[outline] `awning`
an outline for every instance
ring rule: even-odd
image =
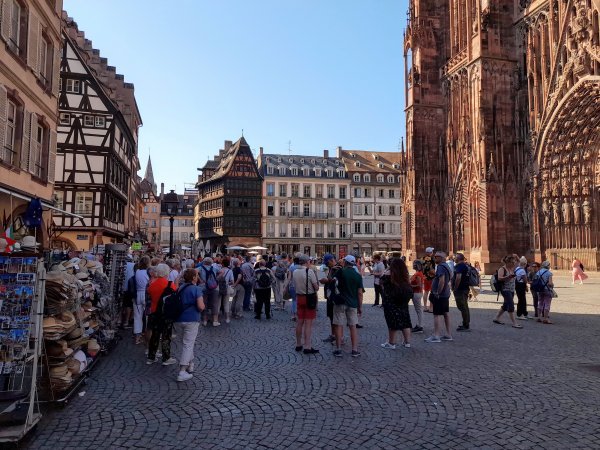
[[[68,212],[55,207],[42,200],[41,199],[42,207],[48,209],[53,210],[61,213],[62,214],[74,217],[81,219],[85,219],[83,216]],[[23,200],[30,201],[34,198],[5,188],[0,186],[0,192],[22,199]]]

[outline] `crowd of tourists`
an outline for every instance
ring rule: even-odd
[[[194,371],[194,346],[200,325],[216,327],[244,318],[244,312],[252,313],[255,320],[272,319],[272,310],[284,310],[289,302],[290,320],[295,321],[295,351],[308,355],[320,352],[314,345],[313,325],[316,318],[319,292],[323,287],[327,316],[330,323],[330,334],[323,342],[332,344],[334,357],[343,357],[344,329],[348,327],[352,357],[360,357],[358,329],[363,310],[363,276],[353,255],[338,259],[326,253],[318,265],[316,259],[299,253],[292,256],[283,253],[267,257],[238,255],[207,257],[197,259],[161,258],[145,255],[127,263],[123,297],[122,328],[132,328],[136,345],[146,344],[146,364],[154,364],[160,359],[165,366],[179,364],[178,381],[190,380]],[[476,300],[481,288],[480,266],[478,262],[468,263],[462,253],[450,256],[429,246],[422,258],[412,262],[411,275],[404,258],[386,259],[379,255],[373,256],[369,270],[374,279],[375,300],[372,307],[382,307],[388,331],[387,341],[380,345],[385,349],[410,348],[412,335],[424,333],[423,318],[425,313],[433,314],[433,333],[425,339],[426,344],[453,341],[449,309],[452,294],[462,319],[455,331],[471,332],[469,301]],[[502,317],[507,314],[513,328],[524,328],[516,321],[536,318],[538,322],[549,324],[552,299],[556,294],[549,262],[528,262],[524,256],[507,255],[491,280],[503,302],[492,323],[503,325]],[[582,283],[586,277],[580,260],[573,259],[573,280]],[[181,353],[178,360],[171,355],[171,341],[174,336],[181,338]],[[529,315],[526,294],[530,290],[533,298],[533,317]],[[417,322],[413,325],[409,307],[412,302]]]

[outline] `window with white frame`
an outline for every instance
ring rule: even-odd
[[[331,169],[326,169],[326,176],[330,178],[334,177],[333,176],[333,170]]]
[[[377,182],[379,183],[383,183],[384,181],[384,175],[382,174],[378,174],[377,177]]]
[[[354,216],[358,216],[362,215],[362,210],[363,212],[362,205],[358,204],[354,204],[353,207],[353,212]]]
[[[303,234],[305,238],[310,238],[312,233],[311,234],[312,228],[313,227],[309,224],[304,224],[304,232]]]
[[[378,205],[378,215],[386,215],[385,206],[386,205]]]
[[[101,116],[96,116],[95,119],[95,127],[100,128],[104,128],[105,126],[105,117]]]
[[[63,125],[70,125],[71,117],[69,113],[61,113],[60,116],[60,124]]]
[[[272,201],[268,201],[267,204],[267,215],[270,216],[274,216],[274,202]]]
[[[300,229],[299,224],[295,223],[292,223],[291,226],[291,237],[294,238],[299,238],[300,236]]]
[[[299,209],[300,211],[300,206],[298,202],[292,202],[291,208],[291,213],[292,217],[299,217],[300,214]]]
[[[318,198],[322,198],[323,196],[323,186],[322,184],[319,184],[315,185],[315,197]]]
[[[396,198],[395,194],[395,190],[391,189],[389,189],[388,192],[388,197],[391,198]]]
[[[355,222],[354,225],[354,233],[357,234],[362,234],[362,223],[360,222]]]
[[[267,237],[274,237],[275,235],[275,223],[273,222],[268,222],[267,225]]]
[[[364,204],[364,214],[367,215],[371,215],[372,213],[372,204]]]
[[[353,181],[356,182],[360,182],[360,174],[354,174],[353,177]]]
[[[354,188],[354,198],[361,198],[362,196],[362,189],[360,188]]]
[[[39,123],[35,123],[37,124],[32,124],[32,131],[31,136],[32,142],[32,146],[31,150],[33,153],[30,157],[30,164],[32,161],[33,165],[29,167],[29,171],[35,176],[42,179],[43,173],[43,153],[44,137],[45,133],[44,127]]]
[[[309,202],[304,202],[303,207],[303,213],[304,217],[310,217],[310,206],[311,206]]]
[[[66,81],[66,91],[69,93],[80,93],[80,80],[68,79]]]
[[[280,223],[279,226],[279,237],[287,237],[287,223]]]
[[[286,216],[287,210],[286,212],[287,206],[287,205],[285,201],[279,203],[279,215],[282,216]]]
[[[62,191],[55,191],[54,198],[55,196],[55,207],[59,209],[64,209],[64,192]]]
[[[367,234],[372,234],[372,222],[365,222],[364,225],[364,233]]]
[[[267,195],[268,197],[272,197],[276,194],[274,194],[275,190],[275,186],[274,183],[267,183],[266,187],[267,189]]]
[[[364,197],[366,198],[370,198],[371,196],[371,192],[372,194],[371,188],[364,188]]]
[[[84,118],[84,126],[87,127],[94,127],[95,123],[94,116],[89,115],[85,115]]]
[[[299,187],[300,185],[296,183],[292,183],[291,186],[291,197],[299,197]]]
[[[392,175],[388,175],[387,181],[389,182],[387,183],[394,183],[394,176]]]
[[[339,227],[339,238],[346,238],[348,233],[348,224],[340,224]]]
[[[339,189],[339,198],[342,199],[346,199],[346,187],[344,186],[340,186]]]
[[[338,169],[338,177],[341,178],[345,178],[345,171],[340,169],[339,171]]]
[[[285,176],[286,174],[286,168],[282,166],[278,168],[278,172],[280,176]]]
[[[296,167],[292,168],[291,167],[291,172],[292,176],[298,176],[298,168],[294,168]]]
[[[385,198],[385,190],[383,189],[379,189],[378,192],[378,197],[381,198]]]
[[[89,192],[77,192],[75,199],[75,214],[81,214],[88,215],[92,213],[93,203],[93,193]]]
[[[287,183],[280,183],[279,186],[279,196],[282,197],[287,197]]]
[[[390,223],[389,231],[390,229],[390,234],[394,235],[398,235],[399,233],[399,224],[397,223]]]
[[[396,215],[396,209],[395,205],[389,205],[389,215],[391,216]]]
[[[317,177],[321,177],[321,169],[319,168],[315,168],[314,171],[315,176]]]
[[[363,181],[366,182],[370,182],[370,174],[365,174],[363,177]]]
[[[274,174],[274,167],[270,165],[267,165],[267,174],[272,175]]]
[[[346,218],[346,205],[345,203],[341,203],[339,206],[339,217],[342,218]]]
[[[335,185],[327,185],[327,198],[329,198],[331,199],[335,198]]]
[[[52,77],[52,46],[43,35],[40,40],[39,57],[40,80],[42,84],[46,86],[49,85]]]
[[[3,12],[8,12],[10,16],[9,17],[10,24],[8,36],[9,38],[8,45],[11,50],[18,55],[23,56],[24,53],[25,43],[22,38],[23,31],[27,28],[26,20],[19,2],[15,0],[6,0],[3,8]],[[4,16],[2,19],[4,25]]]
[[[307,198],[311,198],[312,196],[312,185],[308,184],[304,184],[303,187],[303,197]]]
[[[381,222],[379,223],[378,224],[378,233],[383,234],[385,234],[385,223]]]

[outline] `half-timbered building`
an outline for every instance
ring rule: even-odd
[[[216,250],[223,251],[225,246],[238,245],[247,247],[259,245],[261,241],[261,192],[263,179],[258,170],[257,165],[249,145],[242,136],[237,142],[226,141],[223,149],[201,169],[197,185],[199,192],[198,218],[197,222],[198,230],[198,236],[204,248],[208,247],[212,251]]]
[[[57,214],[54,219],[57,230],[62,232],[61,238],[79,249],[88,249],[98,244],[120,242],[135,233],[137,208],[133,205],[135,184],[133,177],[139,168],[137,153],[138,128],[141,124],[141,119],[135,100],[133,84],[124,82],[124,77],[115,71],[85,37],[72,19],[63,15],[64,23],[59,104],[58,147],[56,163],[56,196],[60,205],[67,211],[83,216],[83,220]]]

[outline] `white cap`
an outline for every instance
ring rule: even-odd
[[[344,257],[344,259],[345,261],[351,264],[355,264],[356,262],[355,257],[351,255],[348,255]]]
[[[427,252],[425,253],[431,253],[435,250],[434,249],[433,247],[427,247],[425,251]]]

